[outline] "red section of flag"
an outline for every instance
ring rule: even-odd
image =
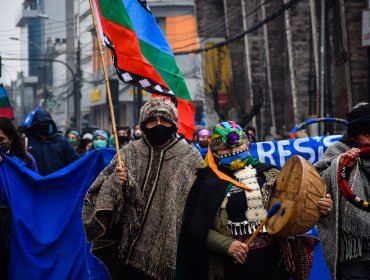
[[[96,7],[100,22],[102,33],[111,41],[114,51],[111,50],[113,55],[115,55],[115,65],[120,71],[121,79],[127,83],[131,83],[132,78],[129,73],[133,73],[143,78],[139,82],[141,87],[145,89],[148,85],[149,81],[146,78],[150,79],[154,82],[167,88],[170,88],[152,64],[144,56],[140,47],[139,39],[135,31],[129,29],[110,20],[102,15],[98,1],[96,1]],[[195,110],[193,104],[189,101],[177,97],[179,118],[179,132],[183,134],[188,140],[191,140],[195,131],[195,125],[194,118]],[[126,74],[124,71],[130,72]]]
[[[11,107],[6,107],[8,108],[0,108],[0,116],[8,118],[12,120],[14,119],[14,116],[13,111]]]
[[[189,101],[179,98],[177,98],[178,106],[177,105],[179,118],[178,124],[179,128],[179,132],[183,134],[188,140],[192,140],[194,132],[195,132],[195,123],[194,119],[195,111],[194,107],[191,101]]]

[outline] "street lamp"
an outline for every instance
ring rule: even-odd
[[[74,115],[75,125],[77,130],[80,131],[81,127],[81,80],[82,76],[81,65],[81,51],[80,36],[79,27],[78,30],[77,34],[78,42],[77,40],[76,62],[76,70],[75,75],[73,78],[74,83],[73,84]],[[66,21],[57,19],[50,18],[47,14],[43,14],[41,13],[37,15],[38,18],[46,20],[54,20],[52,21],[63,23],[70,28],[74,29],[74,25],[71,24]]]
[[[34,42],[30,40],[24,40],[17,37],[9,37],[10,40],[21,41],[21,42],[25,42],[29,43],[39,50],[40,50],[41,54],[43,51],[39,45]]]

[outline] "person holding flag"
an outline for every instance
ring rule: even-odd
[[[105,78],[108,82],[108,77],[103,56],[102,43],[110,49],[118,77],[123,81],[153,94],[165,96],[170,99],[156,97],[146,103],[140,111],[140,127],[143,132],[142,138],[127,145],[117,152],[116,157],[111,163],[99,176],[89,190],[84,201],[83,218],[87,239],[92,242],[92,253],[106,265],[112,279],[173,279],[175,275],[175,264],[178,234],[181,224],[183,210],[187,194],[195,178],[195,171],[202,166],[203,160],[195,148],[174,136],[177,131],[190,141],[195,131],[194,115],[195,110],[188,90],[171,49],[145,1],[136,0],[114,1],[89,0],[96,33],[100,38],[98,45]],[[105,83],[110,107],[113,130],[117,149],[118,140],[109,83]]]
[[[122,279],[123,275],[127,279],[173,279],[175,274],[175,263],[178,235],[181,225],[183,209],[188,192],[195,179],[196,170],[202,167],[202,158],[194,147],[175,137],[178,126],[178,114],[175,105],[168,99],[156,97],[147,102],[142,108],[140,114],[140,127],[144,134],[141,139],[130,143],[121,149],[122,167],[117,167],[117,156],[101,173],[90,188],[85,198],[83,210],[83,219],[87,240],[92,242],[92,253],[106,265],[112,279]]]

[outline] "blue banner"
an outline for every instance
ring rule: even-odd
[[[261,162],[274,164],[280,169],[291,156],[296,155],[302,156],[304,158],[312,164],[318,161],[322,156],[328,147],[338,141],[343,136],[339,135],[333,136],[323,136],[317,137],[301,138],[286,140],[263,142],[251,143],[251,156],[258,158]]]
[[[24,279],[41,280],[48,279],[52,280],[67,279],[110,279],[104,267],[89,252],[89,246],[86,242],[83,225],[81,221],[83,200],[86,192],[95,179],[105,166],[107,166],[113,157],[115,151],[111,149],[95,150],[87,154],[79,160],[64,169],[45,177],[39,175],[29,170],[12,159],[4,155],[0,168],[1,187],[5,190],[12,212],[11,236],[10,241],[9,279],[19,280]]]

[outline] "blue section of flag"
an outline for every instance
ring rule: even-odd
[[[3,98],[8,98],[7,92],[6,91],[4,87],[2,86],[4,85],[0,85],[0,99]]]
[[[0,182],[6,193],[12,212],[12,219],[10,249],[9,279],[55,280],[64,279],[110,279],[104,267],[90,254],[85,252],[89,249],[85,239],[84,229],[81,221],[83,201],[86,192],[97,176],[111,160],[115,152],[113,149],[102,149],[88,153],[81,159],[67,167],[53,174],[43,177],[31,171],[20,165],[15,161],[3,155],[3,161],[0,165]]]
[[[152,14],[148,11],[136,0],[122,0],[123,3],[129,15],[134,28],[136,34],[139,39],[170,55],[174,56],[173,55],[172,51],[160,29],[155,19]]]

